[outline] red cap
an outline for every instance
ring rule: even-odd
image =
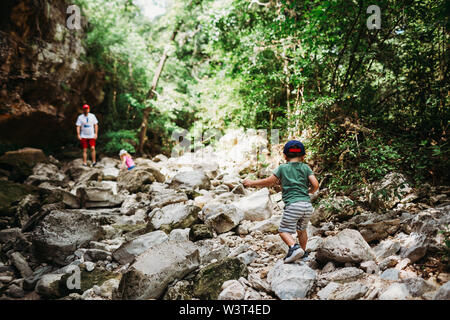
[[[88,109],[91,107],[89,105],[85,104],[84,106],[83,104],[83,109]]]

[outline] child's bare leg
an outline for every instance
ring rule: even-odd
[[[306,250],[306,246],[308,238],[306,229],[304,230],[297,230],[297,232],[299,243],[303,250]]]
[[[290,233],[282,232],[279,233],[279,234],[283,241],[290,247],[294,245],[295,244],[295,240],[294,239]]]

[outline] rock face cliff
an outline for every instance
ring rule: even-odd
[[[70,15],[66,11],[70,4],[63,0],[3,0],[1,4],[0,35],[0,144],[23,146],[45,146],[61,144],[74,132],[73,124],[82,104],[87,102],[92,105],[101,104],[104,96],[102,89],[104,81],[104,75],[101,70],[95,70],[93,66],[83,60],[86,53],[82,42],[88,22],[81,17],[81,30],[70,30],[65,24]]]

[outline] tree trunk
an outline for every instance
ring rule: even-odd
[[[165,48],[157,69],[154,76],[151,87],[147,94],[147,100],[152,100],[155,94],[155,91],[161,74],[166,60],[168,55],[169,46],[166,46]],[[138,151],[140,155],[143,155],[143,150],[146,139],[148,123],[148,119],[151,111],[151,107],[143,108],[143,117],[142,122],[140,127],[139,142],[139,149]],[[178,31],[180,24],[178,24],[172,34],[170,38],[170,43],[174,40]]]

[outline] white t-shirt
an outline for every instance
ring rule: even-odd
[[[80,134],[81,138],[84,138],[91,139],[95,137],[95,132],[94,125],[99,123],[98,122],[98,121],[94,114],[90,113],[89,112],[87,116],[83,114],[79,115],[79,116],[76,122],[76,126],[80,126],[81,127]]]

